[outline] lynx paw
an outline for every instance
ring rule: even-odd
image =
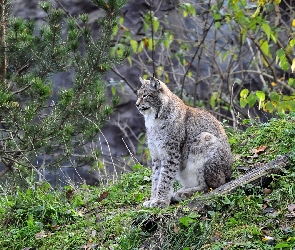
[[[173,202],[177,202],[185,200],[189,198],[194,195],[197,191],[201,191],[200,190],[199,188],[188,188],[186,189],[181,189],[174,193],[173,194],[171,198],[172,203]]]
[[[190,195],[188,193],[184,192],[176,192],[172,195],[171,200],[173,202],[179,202],[184,200],[190,197]]]
[[[150,201],[145,201],[143,204],[144,207],[156,207],[165,208],[169,206],[169,202],[164,200],[148,200]]]

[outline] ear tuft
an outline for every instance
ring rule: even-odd
[[[150,83],[152,87],[153,88],[157,90],[160,90],[161,88],[161,83],[157,78],[153,77],[150,79]]]
[[[145,80],[143,78],[139,77],[139,79],[142,85],[145,84]]]

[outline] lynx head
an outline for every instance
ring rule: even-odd
[[[149,80],[145,80],[140,77],[141,78],[139,78],[142,84],[141,88],[138,90],[137,94],[138,98],[136,102],[136,105],[138,109],[143,115],[153,113],[157,114],[157,113],[160,108],[162,104],[162,95],[161,95],[163,91],[163,83],[157,79],[153,77]]]

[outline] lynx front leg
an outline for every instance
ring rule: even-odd
[[[179,162],[178,157],[171,160],[165,160],[162,164],[159,173],[157,183],[157,185],[155,189],[156,193],[155,199],[150,200],[148,203],[143,204],[149,207],[160,207],[164,208],[167,207],[170,203],[172,193],[173,189],[173,184],[175,180],[176,176],[176,172],[178,171],[179,167]]]
[[[161,169],[159,179],[157,193],[156,200],[154,200],[150,203],[150,207],[157,207],[166,208],[170,204],[172,192],[173,192],[173,185],[176,175],[176,168],[178,168],[174,165],[164,165]]]
[[[161,164],[159,159],[153,159],[152,162],[152,182],[151,195],[150,200],[144,202],[143,205],[143,206],[148,207],[150,207],[150,204],[153,202],[151,201],[155,201],[157,196],[158,182],[159,182],[160,170]]]

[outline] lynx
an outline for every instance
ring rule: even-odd
[[[217,119],[208,112],[202,109],[189,107],[183,103],[181,99],[171,92],[165,84],[154,77],[149,80],[140,79],[142,85],[138,91],[138,97],[136,105],[140,113],[144,116],[147,135],[147,140],[152,162],[152,186],[150,199],[142,204],[146,207],[160,207],[164,208],[170,205],[170,201],[175,202],[183,200],[191,196],[198,191],[208,191],[209,188],[217,188],[230,180],[232,169],[233,159],[228,139],[222,126]],[[174,193],[173,191],[173,184],[176,179],[183,187]]]

